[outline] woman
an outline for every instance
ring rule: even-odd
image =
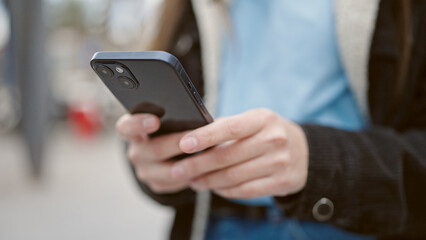
[[[171,51],[179,57],[199,89],[204,89],[209,111],[222,118],[209,125],[188,133],[178,133],[151,139],[146,136],[159,128],[159,119],[149,114],[125,115],[117,122],[117,130],[130,141],[128,153],[142,189],[158,202],[175,207],[176,216],[171,238],[188,239],[190,234],[202,237],[205,229],[207,239],[237,238],[246,239],[359,239],[381,237],[425,237],[426,196],[422,191],[426,186],[426,134],[425,17],[425,1],[359,1],[351,0],[331,1],[220,1],[196,0],[190,4],[186,1],[168,1],[161,20],[163,26],[151,48]],[[207,226],[204,229],[203,198],[202,190],[212,190]],[[173,156],[201,151],[210,147],[214,148],[177,162],[167,162]],[[191,233],[190,222],[195,205],[197,210]],[[195,191],[200,191],[196,205]]]

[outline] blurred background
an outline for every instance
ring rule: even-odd
[[[155,13],[162,7],[161,0],[0,0],[0,239],[163,239],[167,236],[172,213],[169,209],[159,206],[140,193],[130,172],[129,166],[124,157],[123,142],[114,130],[115,121],[124,111],[88,66],[94,51],[132,51],[143,50],[144,43],[155,30]]]

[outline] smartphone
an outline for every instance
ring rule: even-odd
[[[100,78],[106,86],[126,109],[130,114],[141,113],[148,113],[153,114],[159,117],[161,121],[161,128],[151,136],[154,136],[198,128],[212,122],[213,119],[205,107],[201,98],[178,59],[169,53],[161,51],[145,51],[143,52],[99,52],[95,53],[90,63],[92,68]]]

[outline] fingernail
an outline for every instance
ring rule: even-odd
[[[183,139],[181,145],[184,150],[190,151],[194,149],[197,145],[197,141],[196,138],[192,137],[187,137]]]
[[[148,129],[153,127],[154,126],[156,122],[154,118],[150,117],[145,119],[144,118],[142,125],[143,123],[143,127]]]
[[[183,166],[179,165],[177,165],[172,168],[172,176],[175,178],[183,178],[185,173]]]

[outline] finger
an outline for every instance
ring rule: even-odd
[[[252,159],[261,155],[265,150],[266,145],[262,145],[258,146],[258,138],[257,136],[237,141],[229,142],[217,146],[208,150],[175,163],[172,170],[173,177],[177,179],[192,179],[212,171],[224,168]]]
[[[253,180],[259,178],[265,177],[273,173],[277,165],[275,161],[271,161],[271,158],[267,157],[261,157],[252,159],[239,164],[204,175],[190,182],[190,186],[195,190],[215,189],[229,187],[241,184],[245,182]]]
[[[270,177],[266,177],[262,178],[256,179],[255,180],[247,182],[231,187],[219,189],[215,189],[214,192],[219,195],[226,198],[248,199],[266,196],[270,196],[274,192],[274,188],[276,184],[274,178]]]
[[[171,172],[172,162],[165,162],[163,163],[154,163],[142,164],[138,165],[135,169],[137,177],[141,180],[145,182],[154,182],[159,184],[168,185],[177,185],[188,184],[188,181],[178,181],[172,178],[171,176]]]
[[[141,142],[131,142],[128,152],[128,156],[131,161],[136,164],[142,162],[157,162],[167,160],[173,157],[183,153],[179,147],[179,142],[182,137],[187,133],[185,132],[181,133],[174,133],[160,136]]]
[[[140,139],[140,137],[154,132],[158,130],[160,126],[160,122],[159,118],[154,115],[150,114],[136,114],[134,115],[126,114],[119,118],[116,124],[116,129],[122,136],[128,140]]]
[[[254,134],[260,130],[264,124],[265,114],[263,113],[268,111],[256,109],[234,116],[221,119],[203,127],[197,129],[190,133],[181,140],[180,145],[183,152],[190,153],[194,153],[219,144],[230,140],[234,140],[250,136]]]
[[[148,183],[149,188],[155,193],[160,194],[166,194],[175,193],[184,189],[187,188],[187,184],[166,184],[154,182],[149,184]]]
[[[172,193],[183,189],[188,187],[188,181],[178,181],[171,179],[170,174],[170,167],[171,163],[165,162],[167,163],[156,163],[142,164],[135,167],[135,172],[138,179],[148,185],[151,190],[156,193]]]

